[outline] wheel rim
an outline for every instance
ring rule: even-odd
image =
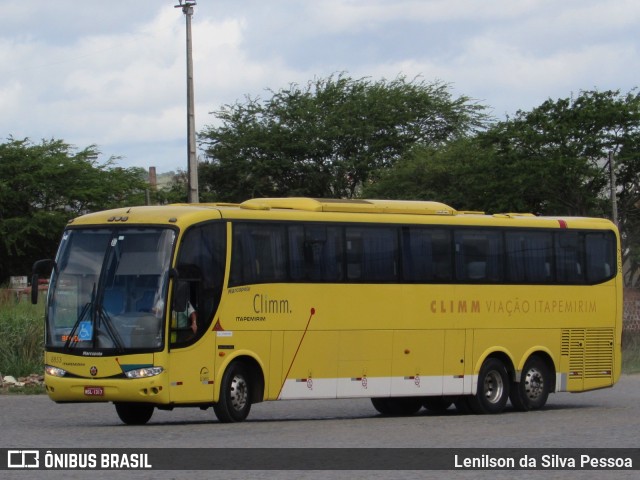
[[[525,393],[528,398],[534,401],[541,397],[544,391],[544,377],[538,369],[533,368],[528,370],[525,376],[524,382],[525,388]]]
[[[231,387],[230,396],[231,404],[236,411],[241,411],[246,407],[248,399],[248,386],[243,376],[235,375],[231,383]]]
[[[494,370],[490,372],[485,376],[484,385],[484,395],[487,401],[493,404],[498,403],[502,399],[504,390],[504,384],[503,379],[499,372]]]

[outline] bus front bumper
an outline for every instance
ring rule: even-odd
[[[48,395],[53,401],[61,403],[72,402],[141,402],[159,404],[169,403],[168,374],[164,372],[156,376],[145,378],[101,378],[61,377],[45,374],[45,384]]]

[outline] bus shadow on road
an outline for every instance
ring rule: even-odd
[[[504,411],[499,414],[477,414],[459,411],[453,406],[442,412],[435,412],[423,409],[413,415],[384,415],[375,411],[347,412],[341,412],[337,411],[330,414],[321,414],[314,416],[309,412],[296,416],[288,415],[279,417],[275,411],[272,416],[265,416],[265,411],[240,423],[245,424],[288,423],[305,422],[358,421],[366,421],[420,419],[459,418],[472,417],[498,419],[502,417],[522,416],[526,415],[534,418],[541,415],[572,410],[584,410],[601,408],[596,405],[576,403],[547,404],[543,409],[522,412],[515,409],[511,406],[507,406]],[[236,428],[237,424],[223,424],[216,419],[212,412],[208,418],[193,419],[175,418],[168,417],[151,419],[148,425],[141,426],[144,428],[168,426],[226,425]],[[118,426],[131,428],[131,426],[115,422],[104,427]]]

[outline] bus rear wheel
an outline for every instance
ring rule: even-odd
[[[551,376],[549,369],[544,361],[539,357],[534,355],[527,360],[522,371],[520,382],[512,384],[510,399],[513,406],[516,410],[523,411],[533,410],[542,408],[546,403],[550,392]]]
[[[234,362],[228,367],[223,376],[221,384],[220,399],[213,407],[216,416],[221,423],[231,423],[244,421],[247,417],[251,408],[251,387],[245,366],[238,362]]]
[[[496,358],[489,358],[483,364],[478,376],[477,394],[468,397],[469,406],[474,413],[479,414],[494,414],[502,412],[509,398],[510,383],[508,373],[502,361]]]
[[[116,411],[121,421],[128,425],[144,425],[149,421],[153,414],[154,410],[154,406],[150,404],[140,403],[115,403]]]

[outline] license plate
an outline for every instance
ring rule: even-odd
[[[85,387],[84,390],[84,394],[87,396],[104,396],[104,388],[102,387]]]

